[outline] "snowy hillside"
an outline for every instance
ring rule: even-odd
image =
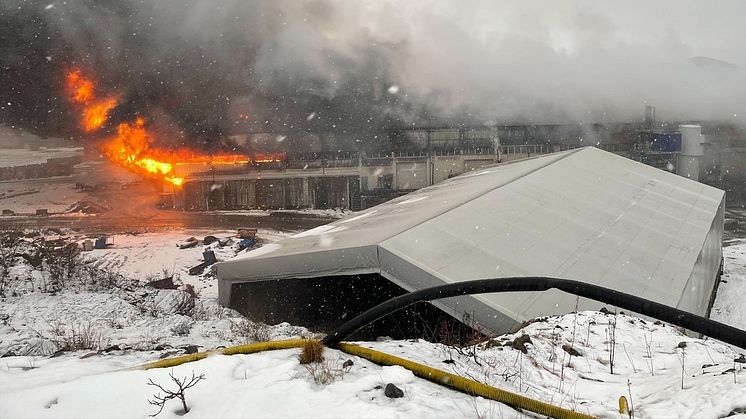
[[[215,243],[179,249],[187,236],[228,238],[231,231],[186,230],[177,232],[114,236],[110,249],[83,253],[80,272],[84,273],[54,289],[46,265],[35,267],[23,258],[16,258],[3,289],[0,324],[0,417],[144,417],[158,410],[147,402],[158,390],[146,384],[150,379],[167,386],[169,372],[178,377],[205,374],[206,379],[185,393],[191,417],[504,417],[524,417],[522,413],[497,402],[468,396],[423,380],[401,367],[383,367],[339,351],[327,349],[324,362],[318,366],[333,381],[319,379],[320,371],[307,368],[298,361],[299,350],[285,350],[248,355],[216,356],[170,369],[142,371],[121,371],[152,360],[250,342],[317,336],[311,331],[285,323],[271,326],[252,322],[233,310],[218,307],[212,274],[188,276],[187,268],[201,261],[203,250],[214,250],[220,261],[234,256],[238,250],[235,242],[222,247]],[[627,315],[585,312],[538,319],[517,333],[462,348],[422,341],[379,341],[360,344],[550,403],[599,417],[618,417],[618,398],[623,395],[632,403],[636,417],[721,417],[745,411],[746,401],[743,351],[712,340],[689,337],[673,327]],[[725,261],[723,280],[713,311],[713,319],[743,327],[745,318],[741,302],[746,294],[746,242],[739,241],[724,249]],[[161,278],[164,270],[174,274],[179,290],[146,288],[144,281]],[[292,233],[259,229],[259,240],[266,244]],[[179,417],[180,402],[171,400],[159,417]],[[389,382],[403,390],[404,397],[391,400],[383,392]]]
[[[170,371],[178,377],[205,374],[206,380],[186,393],[191,417],[523,417],[505,405],[479,398],[475,399],[417,378],[400,366],[382,367],[338,351],[326,350],[324,366],[335,373],[333,383],[315,383],[314,373],[298,363],[298,350],[284,350],[249,355],[219,356],[169,369],[142,371],[117,371],[159,357],[159,352],[98,353],[87,351],[49,359],[14,357],[6,360],[0,376],[0,384],[5,390],[0,397],[0,410],[12,417],[143,417],[155,411],[146,401],[154,395],[154,388],[146,384],[150,379],[167,385]],[[516,334],[497,338],[476,346],[462,349],[419,341],[389,341],[363,344],[370,347],[529,396],[600,417],[618,417],[617,399],[623,395],[631,401],[637,417],[723,417],[746,406],[746,375],[737,352],[721,343],[682,336],[676,329],[623,315],[584,312],[538,320]],[[405,391],[402,399],[388,399],[382,389],[390,382]],[[159,417],[178,417],[179,403],[174,400]],[[609,332],[615,339],[614,373],[610,374]],[[528,335],[530,342],[520,345],[522,335]],[[353,365],[341,367],[349,358]]]

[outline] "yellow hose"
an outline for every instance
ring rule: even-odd
[[[397,365],[409,370],[418,376],[440,385],[446,386],[473,396],[480,396],[500,402],[512,407],[518,408],[558,419],[594,419],[594,417],[523,396],[518,394],[503,390],[469,379],[431,367],[361,346],[345,343],[340,343],[338,349],[349,354],[361,357],[380,365]],[[297,348],[303,347],[309,340],[301,339],[272,341],[235,346],[217,350],[186,355],[152,362],[133,368],[140,369],[167,368],[203,359],[209,356],[219,354],[226,355],[255,353],[264,351]]]
[[[401,366],[411,371],[416,375],[437,384],[443,385],[474,396],[480,396],[501,402],[507,405],[558,419],[593,419],[594,417],[523,396],[518,394],[503,390],[469,379],[447,372],[408,360],[361,346],[345,343],[339,343],[339,349],[347,353],[361,357],[380,365],[396,365]]]
[[[304,339],[293,339],[287,340],[261,342],[235,346],[211,351],[201,352],[151,362],[132,368],[138,370],[145,370],[157,368],[167,368],[177,366],[185,363],[197,361],[213,355],[221,355],[248,354],[272,350],[290,349],[303,347],[308,340]]]

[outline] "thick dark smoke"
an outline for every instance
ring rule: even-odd
[[[137,113],[148,116],[175,143],[203,143],[206,149],[231,132],[260,132],[327,131],[354,136],[392,126],[488,122],[618,122],[638,120],[645,104],[656,105],[659,118],[743,122],[746,80],[741,60],[746,50],[742,45],[741,2],[702,4],[692,1],[632,2],[616,5],[579,1],[557,6],[556,2],[389,2],[197,0],[68,0],[63,2],[4,0],[0,5],[0,122],[23,126],[43,135],[75,134],[77,119],[60,91],[64,71],[74,65],[91,70],[105,88],[118,93],[124,100],[112,115],[112,123],[130,119]]]

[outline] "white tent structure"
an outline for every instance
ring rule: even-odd
[[[407,291],[473,279],[520,276],[544,276],[573,279],[628,293],[700,315],[707,315],[721,266],[724,207],[724,191],[610,153],[589,147],[489,167],[462,175],[363,211],[355,215],[259,248],[217,266],[220,304],[232,305],[232,287],[241,283],[272,280],[326,278],[376,273]],[[497,333],[509,331],[525,321],[540,316],[602,307],[600,303],[555,291],[506,293],[456,297],[432,303],[459,320],[465,313],[487,330]]]

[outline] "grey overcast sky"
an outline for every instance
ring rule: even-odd
[[[303,125],[311,111],[319,115],[310,123],[327,125],[308,128],[367,130],[376,126],[440,119],[507,122],[638,121],[647,103],[656,106],[659,119],[746,122],[746,24],[746,1],[527,1],[479,0],[469,1],[383,0],[373,1],[321,0],[68,0],[64,2],[3,0],[0,4],[1,19],[23,29],[4,38],[21,50],[6,48],[1,53],[7,76],[8,101],[24,106],[20,118],[51,112],[36,109],[41,100],[58,93],[55,86],[27,91],[15,86],[38,85],[60,70],[43,65],[66,67],[69,61],[94,68],[99,77],[138,107],[144,104],[181,121],[175,124],[187,129],[197,121],[224,131],[233,114],[250,114],[257,129]],[[26,59],[47,49],[48,59],[30,67]],[[33,23],[55,35],[38,37]]]
[[[393,41],[406,40],[410,54],[397,65],[402,82],[419,94],[443,88],[448,92],[444,106],[474,106],[510,118],[526,113],[534,119],[553,119],[551,113],[564,113],[575,118],[594,120],[636,118],[647,103],[657,105],[659,116],[684,119],[721,119],[741,122],[746,115],[744,67],[746,60],[746,1],[687,1],[502,1],[376,2],[369,13],[361,13],[349,4],[344,6],[346,14],[339,20],[359,20],[349,28],[356,31],[368,28],[379,37]],[[696,56],[713,60],[692,60]]]

